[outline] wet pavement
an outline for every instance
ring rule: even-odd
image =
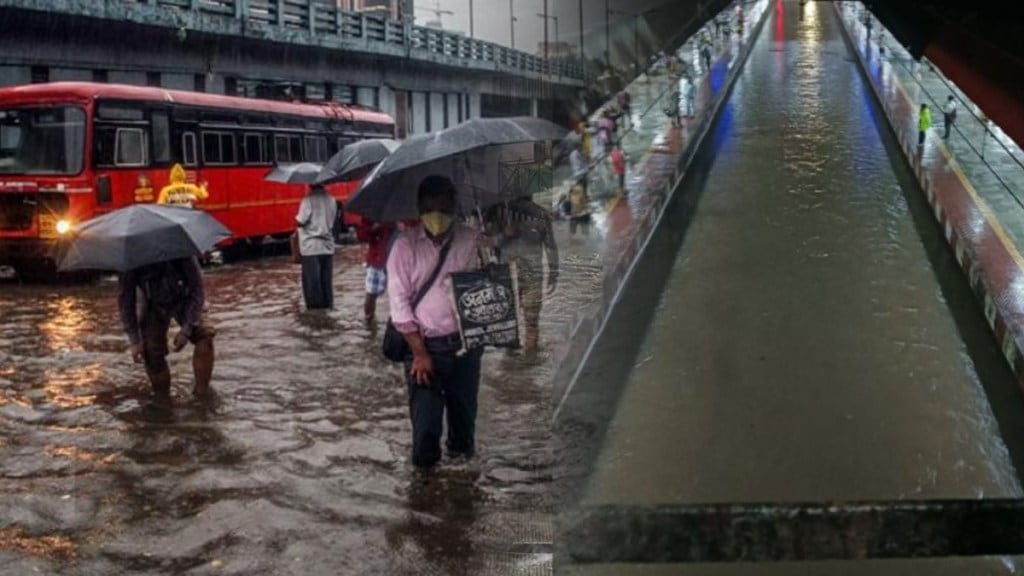
[[[936,67],[925,58],[916,63],[903,46],[892,40],[892,35],[875,19],[873,23],[874,30],[866,52],[885,75],[891,74],[905,97],[917,104],[927,103],[932,110],[933,122],[928,145],[931,150],[948,156],[988,206],[1018,250],[1024,248],[1024,151],[994,124],[985,118],[980,109]],[[863,20],[864,8],[860,2],[844,2],[847,27],[856,28],[858,34],[864,34]],[[958,113],[948,139],[943,140],[944,130],[943,112],[949,95],[955,96]]]
[[[690,198],[692,222],[680,217],[682,249],[661,265],[673,267],[633,366],[585,498],[587,504],[646,504],[1021,496],[1017,455],[1007,448],[1024,430],[1016,384],[957,264],[888,132],[841,36],[838,20],[829,5],[787,1],[767,24],[705,149],[679,192]],[[1020,569],[1015,560],[977,559],[952,562],[833,563],[808,565],[739,565],[686,567],[693,574],[895,573],[1010,573]],[[576,568],[574,574],[655,574],[675,572],[652,566]],[[1012,406],[989,405],[989,397],[1016,400]],[[635,330],[618,325],[609,327],[629,338]]]
[[[143,409],[149,391],[142,369],[132,364],[116,318],[116,282],[108,278],[91,285],[0,285],[0,511],[0,574],[97,574],[550,574],[550,353],[533,357],[492,352],[485,355],[478,427],[479,456],[469,463],[445,461],[437,474],[417,477],[408,462],[410,439],[406,395],[400,371],[379,356],[379,333],[362,324],[363,267],[361,247],[341,248],[335,262],[337,311],[310,314],[302,309],[298,269],[280,256],[207,269],[208,314],[218,329],[214,383],[220,398],[211,404],[191,400],[190,356],[172,355],[175,407],[170,416]],[[566,319],[599,275],[599,268],[569,256],[562,266],[562,288],[547,300],[542,321],[542,347],[562,338]]]

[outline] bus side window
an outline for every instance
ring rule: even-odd
[[[305,157],[306,161],[320,163],[326,162],[328,154],[327,151],[327,141],[325,137],[317,136],[305,136]]]
[[[232,165],[236,163],[237,149],[235,143],[235,137],[234,133],[215,131],[203,131],[203,147],[204,165]]]
[[[186,132],[182,134],[182,158],[184,166],[196,166],[197,164],[196,138],[194,132]]]
[[[288,151],[287,140],[286,136],[276,135],[274,137],[274,156],[276,163],[287,163],[290,161]]]
[[[243,140],[244,156],[244,163],[250,165],[264,165],[270,163],[269,153],[266,135],[258,133],[246,133]]]
[[[275,135],[274,140],[275,161],[280,164],[293,163],[303,162],[302,140],[299,136],[291,135]]]
[[[144,166],[148,164],[147,157],[148,149],[146,133],[142,128],[117,128],[116,132],[114,153],[115,165],[133,167]]]
[[[156,111],[152,113],[151,121],[152,131],[153,162],[157,164],[169,164],[172,159],[171,144],[170,125],[167,112],[163,111]]]
[[[302,162],[305,160],[303,155],[302,144],[302,139],[298,136],[289,136],[289,146],[292,162]]]

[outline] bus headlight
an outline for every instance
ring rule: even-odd
[[[56,232],[61,235],[64,235],[70,232],[72,226],[70,221],[63,219],[57,221],[55,226]]]

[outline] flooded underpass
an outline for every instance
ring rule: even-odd
[[[420,477],[409,463],[411,436],[406,393],[400,370],[379,355],[381,331],[364,325],[362,247],[346,245],[335,258],[336,309],[327,313],[303,311],[298,267],[278,256],[206,269],[208,315],[218,329],[214,385],[220,396],[210,403],[192,400],[190,350],[170,356],[175,407],[169,415],[147,410],[148,384],[141,368],[133,364],[116,315],[116,280],[107,277],[89,285],[0,283],[0,574],[86,574],[549,574],[551,570],[550,475],[550,354],[543,349],[538,357],[492,351],[485,355],[478,425],[478,457],[467,463],[444,460],[438,472]],[[564,326],[588,290],[596,291],[600,263],[586,241],[568,242],[561,226],[556,232],[563,244],[562,289],[546,299],[541,335],[543,348],[564,337]],[[377,317],[387,318],[382,301]]]
[[[568,413],[603,394],[615,398],[592,463],[580,456],[572,463],[591,467],[580,502],[585,506],[644,506],[644,510],[699,504],[886,501],[964,498],[1020,498],[1019,471],[1023,405],[1015,380],[986,325],[984,316],[903,160],[844,40],[831,3],[777,2],[707,143],[697,156],[638,271],[574,390],[564,401]],[[579,566],[572,574],[1005,574],[1021,570],[1016,558],[949,561],[831,562],[671,566]],[[617,368],[608,351],[622,352],[633,339],[639,342]],[[588,420],[575,411],[565,428],[570,436]]]

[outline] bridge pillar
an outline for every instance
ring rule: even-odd
[[[468,95],[469,99],[469,119],[481,118],[481,93],[471,93]]]

